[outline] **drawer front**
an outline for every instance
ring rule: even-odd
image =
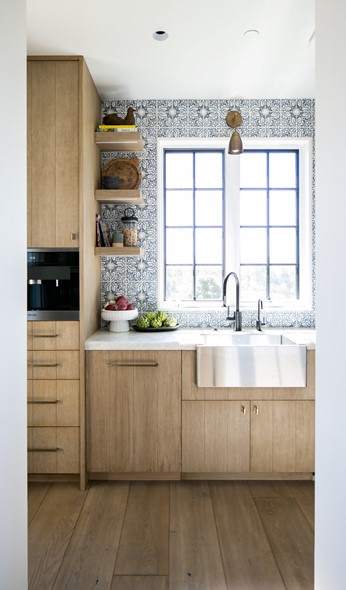
[[[56,428],[44,427],[39,428],[31,427],[28,430],[28,472],[34,474],[46,474],[51,473],[58,474],[79,473],[79,428],[68,428],[60,427]]]
[[[79,351],[28,351],[28,379],[79,379]]]
[[[79,426],[79,380],[33,380],[28,382],[28,426]]]
[[[80,345],[79,340],[79,322],[75,321],[71,322],[65,321],[60,322],[50,321],[39,321],[35,322],[28,322],[28,350],[79,350]]]

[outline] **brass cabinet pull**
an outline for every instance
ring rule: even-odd
[[[159,363],[155,361],[111,361],[107,364],[112,367],[156,367],[160,364]]]
[[[258,415],[259,411],[258,406],[256,405],[254,405],[253,409],[253,413],[257,415]]]
[[[33,338],[55,338],[59,336],[58,334],[33,334]]]
[[[246,408],[243,404],[241,407],[242,414],[245,415],[247,410],[246,409]]]
[[[55,447],[57,448],[48,448],[50,449],[44,448],[28,448],[28,452],[56,452],[63,451],[63,449],[61,448]]]
[[[28,400],[27,404],[56,404],[60,402],[60,400]]]
[[[73,232],[73,233],[70,234],[70,239],[73,240],[77,240],[78,238],[78,234]]]
[[[55,363],[39,364],[32,363],[32,364],[27,365],[33,368],[44,368],[48,367],[49,368],[53,367],[57,367],[61,364],[57,363]]]

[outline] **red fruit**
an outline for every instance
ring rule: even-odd
[[[113,303],[111,303],[105,306],[105,310],[110,311],[114,311],[118,310],[118,308],[117,304]]]
[[[127,299],[123,296],[120,296],[116,298],[116,300],[117,304],[122,303],[126,303],[126,307],[128,303],[129,303]]]
[[[127,310],[134,310],[136,309],[134,305],[132,303],[128,303],[127,308]]]
[[[117,303],[118,310],[126,310],[127,308],[127,304],[128,306],[127,302],[125,302],[121,301]]]

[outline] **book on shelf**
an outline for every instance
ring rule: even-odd
[[[99,125],[97,129],[98,132],[105,132],[103,131],[112,132],[130,132],[137,131],[137,129],[136,125]]]
[[[96,246],[99,247],[107,247],[111,246],[109,234],[109,230],[107,229],[106,225],[102,220],[99,214],[96,214]]]

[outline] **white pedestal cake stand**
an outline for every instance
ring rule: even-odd
[[[129,331],[129,320],[135,319],[138,315],[138,310],[136,309],[134,310],[113,311],[103,310],[101,311],[101,315],[102,319],[109,322],[109,331],[114,332],[124,332]]]

